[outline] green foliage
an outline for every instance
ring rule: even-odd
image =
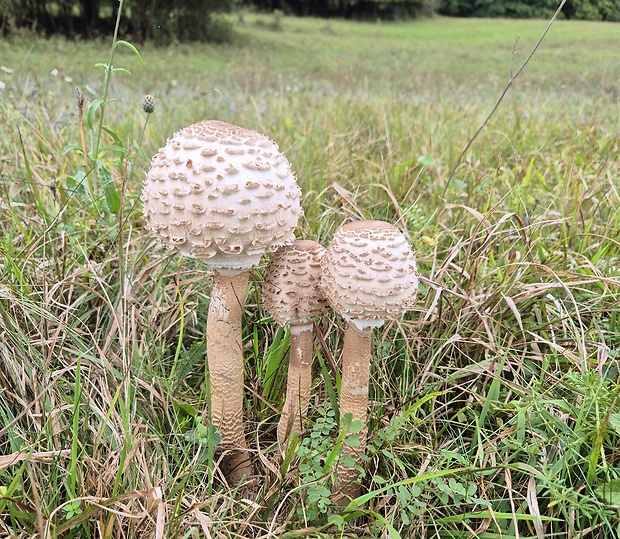
[[[333,443],[338,431],[334,410],[327,410],[321,407],[316,410],[317,416],[307,436],[300,440],[295,452],[299,462],[296,466],[299,473],[300,483],[305,486],[305,503],[297,509],[297,515],[300,520],[306,518],[310,521],[314,521],[318,518],[327,515],[331,505],[331,487],[330,474],[335,461],[328,456],[333,455],[335,446],[337,455],[341,446]]]
[[[438,9],[440,13],[451,16],[472,17],[498,17],[521,18],[550,18],[557,9],[560,3],[553,0],[523,0],[519,1],[469,0],[440,0]],[[567,3],[562,10],[561,17],[584,20],[602,20],[617,21],[620,16],[619,10],[620,4],[617,0],[575,0]]]
[[[139,29],[140,39],[154,40],[158,44],[167,44],[175,41],[188,42],[196,41],[222,43],[232,41],[232,26],[230,22],[220,16],[221,13],[229,11],[237,2],[226,0],[184,0],[175,2],[145,2],[132,8],[132,20]]]
[[[73,195],[84,196],[86,203],[94,204],[96,208],[107,216],[117,215],[121,208],[121,193],[113,178],[112,166],[128,157],[128,149],[125,148],[120,136],[112,128],[105,124],[105,112],[107,107],[115,102],[116,98],[109,98],[109,90],[113,75],[122,74],[131,74],[126,68],[114,67],[113,62],[119,48],[127,48],[142,63],[142,58],[135,46],[126,41],[117,39],[122,10],[122,1],[119,10],[108,63],[98,63],[94,66],[104,70],[103,90],[101,95],[89,85],[85,87],[93,97],[86,114],[86,125],[81,124],[82,145],[70,144],[63,149],[64,156],[70,152],[81,152],[85,158],[88,168],[75,173],[68,178],[67,187]],[[76,89],[80,121],[83,117],[83,108],[85,101],[81,91]],[[90,147],[88,150],[84,132],[86,127],[88,128]],[[132,169],[127,167],[114,172],[125,174]],[[89,178],[92,174],[98,181],[92,182]]]
[[[220,43],[230,41],[232,37],[231,24],[220,16],[237,6],[239,0],[176,0],[172,2],[165,0],[153,0],[148,2],[120,2],[120,7],[123,17],[123,31],[134,36],[137,41],[153,40],[159,44],[183,41],[208,41]],[[59,34],[71,37],[78,35],[89,38],[108,33],[114,26],[119,4],[118,0],[67,0],[63,2],[57,2],[45,0],[26,0],[21,2],[9,1],[0,6],[1,28],[2,33],[24,27],[44,30],[47,35]]]
[[[270,11],[282,9],[286,9],[287,13],[302,16],[335,17],[341,18],[368,19],[374,20],[380,18],[389,20],[402,19],[431,14],[436,6],[433,0],[327,0],[323,2],[312,2],[308,0],[290,0],[285,4],[271,0],[249,0],[242,3],[249,7],[255,7],[264,11]]]
[[[567,3],[567,14],[570,18],[586,20],[601,20],[616,21],[620,20],[620,2],[617,0],[577,0]]]
[[[544,21],[437,19],[404,24],[369,25],[338,20],[327,31],[322,20],[283,18],[280,33],[252,23],[273,16],[248,13],[240,29],[247,47],[174,44],[164,51],[146,44],[141,65],[130,47],[102,48],[101,43],[14,36],[0,43],[0,116],[0,536],[109,537],[216,537],[471,537],[617,536],[620,422],[617,394],[620,342],[618,136],[616,28],[608,24],[560,21],[458,168],[444,196],[448,171],[509,78],[510,68],[539,37]],[[347,432],[361,427],[338,417],[336,400],[343,322],[335,316],[317,322],[313,392],[305,429],[282,460],[274,433],[285,380],[286,334],[262,317],[258,267],[244,312],[245,428],[259,479],[249,492],[223,482],[216,454],[218,435],[207,423],[204,332],[210,284],[209,271],[198,262],[170,255],[144,236],[138,196],[149,159],[176,128],[204,118],[217,118],[265,131],[278,142],[298,173],[305,213],[298,235],[327,243],[340,222],[361,216],[387,219],[406,229],[417,253],[422,280],[418,307],[401,320],[375,331],[370,394],[368,447],[363,466],[364,494],[344,509],[331,504],[333,476]],[[142,106],[144,88],[157,98],[156,110],[147,124]],[[75,85],[84,93],[83,118],[76,104]],[[106,66],[132,66],[132,77]]]

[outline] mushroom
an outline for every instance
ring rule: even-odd
[[[328,312],[330,306],[319,288],[320,272],[320,262],[327,250],[317,242],[309,240],[301,240],[279,249],[272,257],[265,271],[262,298],[266,310],[280,326],[290,325],[290,357],[285,401],[277,429],[277,437],[280,450],[284,455],[291,434],[302,432],[303,420],[308,410],[312,380],[313,334],[313,319],[322,316]]]
[[[157,240],[185,256],[201,259],[215,271],[207,321],[207,362],[209,371],[212,421],[222,437],[217,451],[225,450],[222,460],[222,468],[228,480],[236,483],[252,471],[243,429],[243,351],[241,333],[242,316],[250,269],[258,264],[263,255],[293,241],[298,220],[303,213],[300,204],[301,191],[288,161],[269,137],[252,130],[217,121],[202,121],[184,128],[174,134],[153,158],[145,179],[141,197],[147,229]]]
[[[365,427],[358,433],[360,442],[357,448],[345,443],[342,454],[354,457],[358,466],[366,445],[369,372],[372,353],[373,328],[379,327],[387,320],[396,319],[413,306],[418,288],[418,275],[415,261],[410,245],[402,232],[391,224],[381,221],[355,221],[340,227],[335,233],[322,263],[321,287],[333,308],[346,320],[342,361],[340,401],[340,418],[349,412],[354,420],[361,420]],[[361,491],[356,470],[339,462],[336,470],[340,491],[337,495],[337,503],[346,503],[347,498],[356,498]]]

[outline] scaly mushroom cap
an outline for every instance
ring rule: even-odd
[[[329,309],[329,305],[319,286],[321,267],[321,261],[327,250],[317,242],[309,240],[301,240],[279,249],[270,260],[264,276],[262,297],[264,305],[267,311],[279,325],[310,323],[312,319],[326,314]]]
[[[381,326],[384,320],[398,318],[414,305],[418,288],[418,274],[414,257],[410,245],[401,231],[389,223],[381,221],[357,221],[342,226],[335,232],[330,246],[322,262],[321,286],[332,307],[348,321],[356,325],[359,329]]]
[[[153,158],[143,186],[142,197],[147,229],[162,243],[186,256],[204,259],[215,269],[243,270],[259,264],[261,256],[293,241],[293,232],[303,211],[300,205],[300,191],[289,162],[270,138],[257,132],[218,121],[201,121],[176,132]]]

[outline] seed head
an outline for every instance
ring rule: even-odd
[[[81,109],[83,107],[85,100],[84,96],[81,91],[77,86],[75,90],[78,106]]]
[[[154,112],[155,108],[155,102],[153,96],[147,94],[144,98],[143,105],[143,109],[145,113],[150,114]]]

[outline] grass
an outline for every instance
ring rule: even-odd
[[[82,147],[75,86],[86,95],[84,126],[87,150],[97,129],[100,110],[88,120],[89,105],[103,89],[104,72],[93,65],[109,58],[110,42],[45,41],[20,33],[0,43],[5,88],[0,91],[0,317],[0,535],[20,537],[417,537],[466,538],[617,537],[620,532],[620,414],[618,410],[619,236],[620,65],[617,60],[617,25],[559,21],[448,183],[448,175],[457,158],[543,30],[547,22],[436,19],[400,24],[284,19],[279,33],[268,30],[269,16],[247,15],[233,46],[141,46],[142,65],[129,49],[118,47],[115,62],[133,74],[113,73],[107,105],[98,179],[76,147]],[[320,321],[313,398],[306,434],[284,464],[276,460],[275,429],[282,400],[288,334],[275,328],[260,307],[260,268],[250,288],[245,317],[247,434],[262,482],[254,500],[222,484],[206,412],[204,336],[210,284],[208,268],[162,251],[144,236],[138,197],[149,157],[180,127],[204,118],[216,118],[264,131],[278,142],[297,170],[306,212],[299,235],[328,243],[335,228],[348,218],[386,219],[406,229],[416,252],[424,282],[416,311],[376,332],[364,496],[359,507],[335,508],[329,503],[333,450],[338,434],[336,401],[343,321],[334,316]],[[141,105],[144,93],[154,94],[157,107],[147,125]]]

